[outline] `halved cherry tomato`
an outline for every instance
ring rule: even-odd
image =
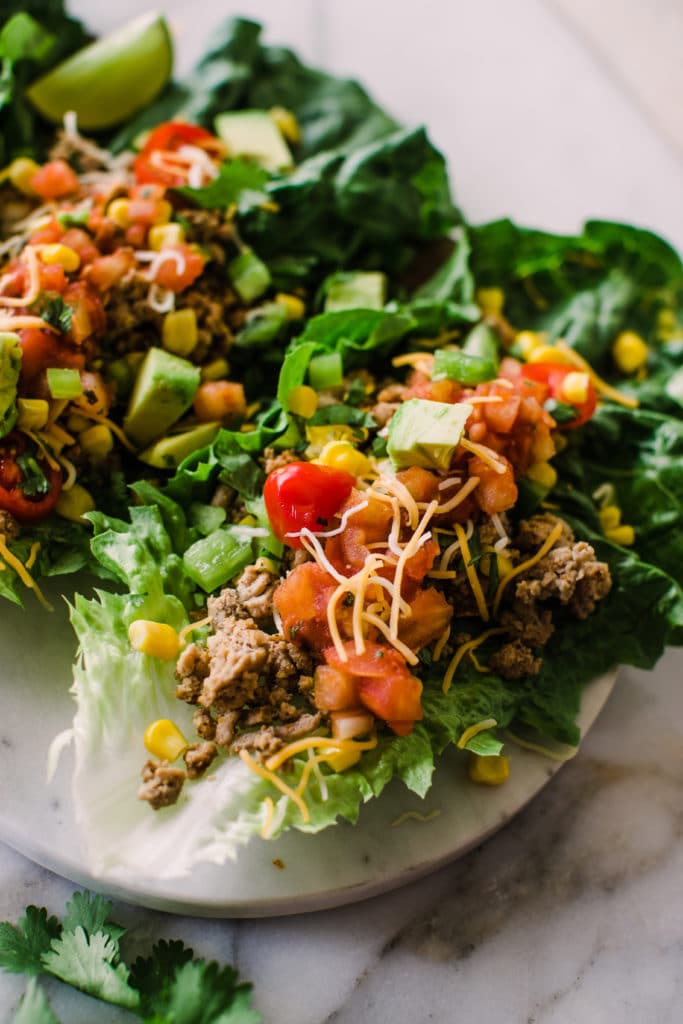
[[[171,187],[186,185],[188,180],[187,170],[179,164],[175,164],[172,160],[164,161],[164,154],[173,154],[186,144],[209,150],[220,145],[216,137],[201,127],[178,121],[171,121],[160,125],[152,131],[133,165],[136,179],[139,184],[156,183]],[[154,153],[159,155],[156,159]]]
[[[64,160],[58,159],[44,164],[31,179],[30,184],[34,191],[42,198],[46,200],[62,198],[78,191],[79,187],[79,180],[75,172]]]
[[[0,447],[0,509],[10,513],[20,524],[29,524],[38,522],[46,518],[53,510],[59,498],[62,487],[62,474],[60,469],[51,467],[37,454],[31,456],[42,477],[42,486],[35,487],[35,481],[26,478],[18,460],[26,454],[26,443],[21,435],[11,434],[4,438]],[[28,483],[33,483],[36,493],[31,493]]]
[[[182,244],[168,247],[159,254],[165,257],[159,262],[154,279],[160,286],[176,293],[184,291],[199,277],[204,268],[205,262],[203,257],[192,246]]]
[[[576,418],[558,425],[563,429],[573,429],[582,425],[592,417],[597,404],[597,395],[592,381],[588,380],[587,396],[584,402],[579,403],[571,402],[563,395],[562,386],[568,374],[577,372],[574,366],[546,363],[528,363],[523,366],[521,372],[525,379],[546,385],[550,396],[560,403],[573,406],[576,410]]]
[[[305,462],[294,462],[272,472],[267,478],[264,489],[265,506],[274,532],[279,540],[295,548],[301,547],[301,539],[287,535],[306,528],[314,532],[325,530],[348,497],[356,481],[352,474],[326,466]]]

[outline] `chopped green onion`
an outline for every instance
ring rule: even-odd
[[[264,293],[271,283],[270,273],[267,267],[251,249],[246,249],[228,265],[228,270],[232,283],[240,298],[245,302],[250,303]]]
[[[336,387],[342,383],[343,377],[343,364],[341,354],[336,351],[312,357],[308,365],[309,383],[314,389],[319,390]]]
[[[47,368],[47,383],[52,398],[57,399],[71,399],[76,398],[82,394],[82,385],[79,371],[75,369],[65,368]]]
[[[440,349],[435,352],[432,375],[433,380],[451,379],[467,386],[476,385],[494,379],[497,373],[497,364],[489,359],[467,354],[463,351],[458,350]]]
[[[254,559],[251,540],[239,541],[225,529],[218,529],[191,545],[183,554],[183,562],[186,572],[194,582],[203,588],[205,592],[210,593],[233,578]]]

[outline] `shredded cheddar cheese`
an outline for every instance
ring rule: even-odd
[[[256,762],[246,750],[240,750],[239,756],[249,769],[264,780],[269,782],[276,788],[293,802],[298,808],[305,824],[310,821],[310,813],[308,808],[301,796],[283,782],[273,771],[269,770]]]
[[[398,827],[408,821],[413,820],[423,823],[429,822],[440,816],[441,812],[439,809],[436,809],[428,814],[421,814],[415,811],[409,811],[402,814],[391,823],[391,827]]]
[[[490,718],[474,724],[463,731],[456,745],[460,749],[464,749],[469,741],[475,736],[481,732],[496,727],[498,723],[496,719]]]
[[[467,653],[485,642],[489,637],[506,632],[503,628],[497,627],[486,631],[474,639],[462,644],[455,653],[445,673],[442,688],[443,693],[447,694],[451,686],[453,678],[458,666]]]
[[[501,461],[493,450],[485,445],[474,442],[466,438],[460,439],[460,446],[471,453],[481,458],[482,460],[499,474],[505,473],[507,469],[506,464]]]
[[[17,574],[26,587],[34,591],[38,600],[46,610],[51,611],[54,610],[42,593],[38,585],[26,567],[10,550],[6,542],[6,538],[4,534],[0,534],[0,555],[4,560]]]
[[[496,592],[493,603],[493,611],[494,617],[497,613],[502,599],[503,592],[512,579],[537,564],[551,549],[560,536],[564,525],[562,522],[558,522],[534,556],[517,565],[500,580]]]
[[[471,564],[471,557],[467,538],[465,532],[460,524],[455,524],[456,533],[460,543],[460,547],[464,561],[465,569],[478,609],[480,616],[485,623],[489,620],[489,614],[482,588],[477,574],[475,566]]]
[[[272,799],[268,796],[263,799],[262,805],[265,813],[264,819],[264,823],[261,829],[260,834],[261,838],[265,839],[269,839],[274,813],[274,804]]]
[[[568,362],[588,374],[597,392],[619,404],[632,409],[638,408],[639,404],[638,400],[624,395],[601,378],[586,360],[577,352],[563,341],[558,340],[555,347],[565,355]]]

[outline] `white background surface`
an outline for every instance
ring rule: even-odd
[[[495,1021],[504,1024],[620,1024],[625,1020],[670,1024],[680,1020],[683,881],[681,780],[683,776],[681,657],[672,655],[652,674],[627,672],[582,752],[528,811],[482,849],[420,884],[356,907],[304,917],[254,922],[205,922],[177,919],[117,904],[116,917],[132,928],[141,948],[157,937],[183,937],[203,955],[233,962],[256,985],[255,1002],[269,1024],[339,1024]],[[303,56],[336,71],[360,76],[380,100],[407,123],[425,121],[448,156],[458,201],[473,221],[507,214],[542,227],[573,230],[587,216],[622,218],[655,229],[683,247],[681,4],[675,1],[551,0],[416,2],[304,0],[290,3],[270,2],[166,4],[181,38],[181,69],[199,49],[215,19],[236,11],[267,21],[269,41],[295,44]],[[28,901],[60,911],[72,887],[0,846],[0,917],[15,919]],[[55,1009],[66,1024],[94,1024],[130,1019],[48,985]],[[72,7],[103,30],[146,5],[84,1]],[[0,975],[0,1021],[10,1020],[24,981]],[[399,829],[386,842],[401,842]]]

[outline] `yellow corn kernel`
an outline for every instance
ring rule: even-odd
[[[173,214],[173,208],[170,202],[162,199],[157,201],[156,208],[156,212],[154,216],[153,224],[156,226],[168,224]]]
[[[73,249],[59,243],[41,246],[40,256],[43,263],[47,265],[61,265],[66,272],[72,272],[77,270],[80,266],[80,255]]]
[[[296,144],[300,142],[301,136],[300,126],[296,117],[289,109],[279,106],[275,106],[270,109],[269,114],[281,133],[287,141]]]
[[[130,225],[129,210],[129,200],[123,198],[119,198],[111,201],[106,209],[106,216],[115,222],[118,227],[125,228]]]
[[[92,420],[91,420],[79,413],[73,412],[68,415],[66,422],[66,427],[70,432],[78,434],[85,430],[92,425]]]
[[[46,400],[40,399],[33,399],[17,398],[17,405],[18,412],[17,425],[20,430],[40,430],[46,425],[49,415],[49,404]]]
[[[149,248],[156,251],[160,251],[166,247],[178,245],[185,241],[185,232],[181,224],[174,222],[168,223],[159,223],[151,227],[148,233],[148,240]]]
[[[195,348],[198,341],[198,333],[196,313],[194,309],[188,307],[168,312],[165,316],[162,325],[162,343],[164,348],[176,355],[186,358]]]
[[[574,371],[567,374],[562,383],[561,388],[561,398],[574,405],[579,405],[583,403],[587,400],[589,391],[590,381],[589,375],[585,372],[579,371]]]
[[[635,531],[632,525],[621,525],[614,528],[605,530],[605,536],[608,540],[625,547],[632,546],[635,542]]]
[[[531,480],[547,490],[551,490],[555,485],[557,481],[557,472],[553,466],[546,461],[532,463],[527,472],[527,477]]]
[[[612,355],[617,366],[623,373],[628,374],[634,373],[646,364],[649,351],[648,346],[640,336],[632,331],[624,331],[619,334],[612,347]]]
[[[324,446],[317,461],[321,464],[359,476],[367,474],[371,468],[370,460],[347,440],[333,440]]]
[[[552,345],[542,344],[532,350],[530,355],[526,357],[528,362],[533,363],[551,363],[559,365],[572,365],[571,360],[566,353]]]
[[[76,522],[81,522],[84,514],[94,510],[96,506],[94,499],[88,490],[79,484],[74,484],[70,489],[62,491],[56,505],[56,512],[64,518]]]
[[[112,451],[114,443],[113,435],[111,429],[105,424],[96,424],[89,426],[79,434],[79,442],[82,449],[89,457],[93,461],[97,462],[103,460]]]
[[[151,723],[144,732],[144,744],[149,753],[161,760],[171,762],[177,759],[188,747],[188,742],[175,724],[167,719],[161,719]]]
[[[12,161],[7,170],[7,176],[14,187],[25,195],[33,197],[36,193],[31,184],[32,180],[36,173],[40,170],[40,166],[32,159],[25,157],[19,157]]]
[[[318,404],[318,395],[314,389],[306,385],[301,385],[291,389],[288,394],[287,399],[287,404],[289,411],[306,419],[310,418],[316,411]]]
[[[615,505],[606,505],[599,509],[598,514],[601,527],[604,532],[616,529],[621,526],[621,509]]]
[[[481,288],[476,291],[475,300],[477,304],[485,315],[494,316],[498,316],[502,313],[504,305],[505,297],[503,290],[499,288]]]
[[[299,320],[304,318],[306,310],[305,304],[302,299],[294,295],[285,293],[278,293],[275,300],[277,304],[281,305],[285,308],[288,320]]]
[[[230,371],[230,366],[226,358],[220,357],[215,359],[201,368],[201,377],[202,381],[210,381],[226,379]]]
[[[515,339],[515,345],[524,359],[528,361],[532,353],[543,345],[542,337],[539,333],[532,331],[521,331],[516,334]]]
[[[470,780],[475,783],[493,786],[502,784],[508,779],[510,772],[508,759],[505,755],[489,756],[482,756],[475,754],[471,754],[468,770]]]
[[[332,441],[343,440],[354,441],[356,437],[354,428],[346,424],[330,424],[318,426],[306,426],[306,435],[309,442],[309,448],[306,453],[309,459],[317,458],[325,445]]]
[[[140,619],[131,623],[128,632],[128,636],[132,647],[140,652],[165,661],[171,661],[177,658],[180,648],[180,642],[176,630],[170,625],[149,620]]]
[[[331,748],[327,751],[322,751],[324,761],[336,772],[342,772],[351,767],[359,761],[363,751],[349,747],[346,748],[338,751]]]

